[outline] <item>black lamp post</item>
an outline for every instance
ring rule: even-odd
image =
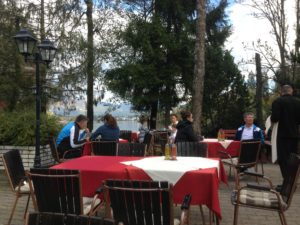
[[[39,63],[46,63],[47,65],[53,61],[57,48],[55,48],[53,43],[48,40],[47,39],[43,41],[37,46],[38,52],[36,51],[35,47],[37,43],[37,39],[34,38],[30,32],[25,29],[21,29],[14,37],[16,43],[20,54],[21,54],[25,57],[25,61],[27,61],[29,56],[34,56],[34,60],[36,68],[36,128],[35,132],[36,138],[35,152],[34,167],[41,167],[40,148],[40,123],[41,103],[40,88],[41,90],[40,84]]]

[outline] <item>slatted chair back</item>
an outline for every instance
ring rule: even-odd
[[[148,131],[145,135],[143,143],[147,145],[146,150],[146,154],[149,155],[153,155],[153,145],[154,139],[153,135],[149,132]]]
[[[146,152],[146,146],[147,148],[146,144],[142,143],[130,143],[131,156],[145,156]]]
[[[172,196],[173,190],[173,186],[167,182],[141,181],[119,180],[106,180],[104,184],[106,199],[109,199],[116,225],[121,222],[125,225],[168,225],[173,224],[173,200]]]
[[[118,156],[131,156],[131,154],[130,143],[118,143]]]
[[[258,163],[261,145],[261,141],[259,140],[244,140],[246,141],[241,141],[241,145],[240,150],[238,161],[238,166],[246,168],[256,166],[257,162]]]
[[[57,163],[61,163],[63,160],[60,159],[57,149],[56,142],[55,138],[52,136],[50,136],[49,139],[49,144],[52,156]]]
[[[92,151],[93,155],[110,156],[115,156],[117,155],[118,147],[118,143],[115,141],[93,141],[92,144]]]
[[[83,206],[81,186],[81,178],[79,170],[65,170],[43,169],[32,168],[29,173],[30,183],[30,189],[33,196],[36,196],[32,199],[34,200],[35,209],[41,212],[54,212],[59,213],[78,214],[83,214]]]
[[[177,149],[177,155],[179,156],[183,156],[200,157],[207,157],[208,155],[207,147],[207,143],[199,142],[178,142],[176,143]]]
[[[30,198],[30,194],[28,181],[23,164],[21,156],[19,150],[15,149],[7,152],[2,155],[2,159],[3,165],[5,169],[5,172],[9,181],[10,186],[12,191],[15,193],[16,197],[10,214],[9,219],[7,224],[10,225],[17,205],[18,201],[20,197],[27,196],[27,200],[26,207],[24,211],[24,219],[27,211]]]
[[[128,140],[128,142],[132,142],[132,131],[130,130],[120,130],[120,136],[119,137],[123,139]]]
[[[28,214],[26,221],[26,225],[114,225],[114,221],[100,217],[80,216],[72,214],[50,213],[45,213],[36,212]]]
[[[155,131],[153,134],[154,138],[153,143],[154,141],[154,155],[161,155],[163,152],[165,144],[168,142],[168,132],[164,131]]]
[[[290,206],[292,199],[294,193],[297,187],[297,184],[300,173],[300,156],[295,154],[292,154],[288,161],[287,168],[288,173],[286,178],[284,179],[282,187],[280,193],[282,197],[283,201],[285,201],[287,205],[287,209]]]
[[[17,187],[24,181],[26,180],[25,177],[26,179],[25,171],[22,160],[19,150],[15,149],[7,152],[2,155],[3,163],[5,170],[7,176],[10,184],[12,191],[16,192]]]
[[[235,129],[227,129],[223,130],[224,132],[224,137],[225,139],[229,139],[234,140],[236,135],[236,131],[238,130]]]

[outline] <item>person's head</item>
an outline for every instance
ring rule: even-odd
[[[181,111],[181,116],[182,120],[189,120],[187,121],[193,122],[193,117],[191,112],[189,111]]]
[[[139,122],[142,124],[144,124],[148,122],[148,117],[144,115],[141,115],[139,119]]]
[[[172,114],[171,113],[170,118],[172,124],[176,124],[178,120],[178,118],[176,114]]]
[[[254,119],[254,114],[251,112],[246,112],[245,114],[244,112],[243,118],[244,116],[245,125],[249,127],[253,125]]]
[[[88,118],[84,115],[81,114],[77,116],[75,120],[75,121],[81,129],[83,129],[87,128]]]
[[[293,90],[292,86],[288,85],[283,85],[281,88],[281,95],[292,95],[293,94]]]
[[[117,127],[117,122],[115,118],[110,114],[106,114],[103,118],[104,123],[114,128]]]

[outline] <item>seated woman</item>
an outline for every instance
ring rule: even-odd
[[[101,140],[114,141],[118,141],[120,134],[120,130],[117,124],[117,122],[115,118],[111,115],[110,114],[106,114],[103,118],[104,122],[104,124],[98,128],[96,130],[92,135],[90,140],[94,140],[98,138],[98,136],[101,136]]]
[[[75,122],[71,122],[64,126],[62,130],[60,132],[56,140],[57,149],[60,156],[60,157],[69,158],[75,158],[81,156],[82,152],[82,146],[83,146],[85,142],[89,141],[89,131],[87,127],[88,118],[86,116],[82,115],[78,115],[75,120]],[[77,151],[72,151],[64,156],[64,153],[69,150],[79,150]]]
[[[181,115],[182,120],[178,122],[177,127],[176,125],[177,131],[175,139],[175,143],[180,142],[195,142],[199,141],[199,139],[195,133],[192,126],[193,122],[193,120],[192,113],[188,111],[183,111],[182,110]]]

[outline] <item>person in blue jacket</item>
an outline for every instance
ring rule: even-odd
[[[71,122],[64,126],[60,132],[56,140],[57,149],[60,156],[60,157],[69,158],[75,158],[81,156],[82,152],[82,146],[83,146],[85,142],[89,141],[89,131],[87,127],[88,118],[86,116],[82,115],[78,115],[75,120],[74,122]],[[69,150],[73,150],[69,152],[64,156],[65,152]]]
[[[118,141],[119,139],[120,134],[120,130],[117,124],[117,122],[115,118],[111,115],[110,114],[106,114],[103,118],[104,122],[104,124],[98,128],[97,128],[95,132],[94,131],[91,137],[91,140],[94,140],[101,136],[100,138],[101,140],[112,141]]]
[[[244,118],[245,124],[238,128],[236,133],[235,140],[250,140],[257,139],[261,140],[262,144],[264,143],[264,136],[262,130],[254,124],[253,125],[254,119],[254,114],[251,112],[247,112],[244,114]]]

